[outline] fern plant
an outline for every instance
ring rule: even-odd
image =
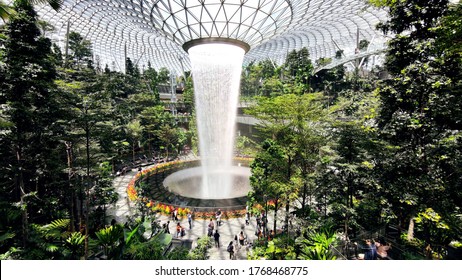
[[[300,253],[298,258],[304,260],[335,260],[336,256],[331,249],[335,243],[337,239],[335,232],[329,228],[322,228],[317,232],[312,232],[308,234],[307,238],[302,238],[301,240],[297,240],[300,246]]]
[[[84,255],[84,249],[85,235],[83,235],[79,232],[74,232],[70,234],[70,235],[65,241],[64,245],[65,247],[65,251],[64,249],[63,254],[66,258],[71,259],[77,259],[82,258],[80,257]]]
[[[32,224],[30,228],[30,236],[29,240],[32,244],[30,245],[28,250],[23,251],[24,255],[23,258],[28,259],[63,259],[67,258],[65,242],[72,233],[69,231],[70,221],[69,219],[58,219],[53,221],[49,224],[43,225]]]
[[[119,224],[115,224],[115,225],[104,228],[95,233],[97,238],[96,243],[97,246],[100,246],[106,256],[110,259],[117,259],[120,255],[124,240],[124,231],[123,226]]]

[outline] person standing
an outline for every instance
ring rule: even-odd
[[[189,213],[187,215],[189,225],[189,229],[192,229],[192,215],[193,214]]]
[[[246,205],[245,214],[245,224],[248,225],[250,224],[250,214],[249,209],[250,211],[249,205]]]
[[[364,252],[364,254],[360,254],[360,255],[359,259],[369,260],[373,260],[377,259],[377,254],[376,247],[374,243],[374,242],[369,239],[367,239],[365,240],[366,246],[360,247]],[[364,256],[361,256],[362,255]]]
[[[170,228],[169,227],[170,221],[167,221],[166,226],[166,233],[169,234],[170,234]]]
[[[246,212],[245,217],[245,224],[248,225],[250,224],[250,213],[248,212]]]
[[[221,225],[221,216],[222,214],[221,209],[218,209],[217,213],[216,211],[217,226],[217,227]]]
[[[245,236],[242,230],[239,235],[239,243],[240,247],[243,247],[244,246],[246,237]]]
[[[379,241],[381,242],[376,242],[377,254],[378,259],[382,259],[380,260],[387,259],[388,257],[388,253],[387,253],[390,248],[390,245],[385,242],[387,241],[383,240]]]
[[[176,234],[177,238],[181,237],[181,232],[182,228],[179,222],[178,221],[176,228]]]
[[[210,238],[213,234],[214,226],[213,220],[211,218],[210,221],[208,225],[208,235]]]
[[[267,237],[267,222],[266,217],[263,213],[261,219],[261,224],[263,232],[263,236],[266,237]]]
[[[261,227],[261,219],[259,214],[256,215],[256,221],[258,229],[259,228]]]
[[[216,230],[213,236],[214,236],[215,244],[215,245],[218,249],[220,246],[219,242],[220,234],[219,235],[218,230]]]
[[[239,242],[238,235],[235,235],[234,238],[234,247],[236,250],[237,252],[239,249]]]
[[[173,213],[174,213],[174,220],[177,221],[178,221],[178,210],[176,207]]]
[[[230,256],[231,261],[233,259],[235,259],[234,249],[233,242],[234,241],[231,241],[228,246],[227,248],[227,252],[229,252]]]

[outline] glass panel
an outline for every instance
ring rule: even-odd
[[[184,42],[202,37],[219,36],[239,39],[251,45],[251,50],[246,54],[245,61],[265,59],[271,56],[276,61],[283,61],[287,52],[295,48],[308,47],[313,61],[321,55],[335,55],[334,39],[344,49],[347,56],[354,53],[357,28],[361,28],[360,39],[375,40],[370,46],[379,49],[384,49],[387,38],[373,27],[378,23],[386,19],[386,11],[367,6],[367,1],[361,0],[227,0],[223,2],[219,0],[64,0],[62,9],[57,13],[47,5],[37,5],[37,10],[42,19],[55,26],[55,32],[48,35],[63,48],[67,22],[71,22],[71,29],[81,34],[92,41],[94,55],[100,57],[102,65],[115,63],[123,66],[123,55],[125,42],[130,42],[127,46],[127,55],[138,58],[142,56],[140,63],[150,61],[156,69],[167,65],[176,69],[181,69],[176,55],[185,56],[183,63],[185,70],[189,70],[189,61],[181,46]],[[210,15],[202,11],[205,6]],[[12,0],[3,0],[11,4]]]

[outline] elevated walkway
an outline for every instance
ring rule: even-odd
[[[374,50],[367,51],[365,52],[361,52],[357,54],[343,58],[339,59],[335,59],[330,63],[326,65],[316,68],[313,70],[313,74],[315,74],[322,70],[331,69],[336,67],[358,59],[361,59],[367,57],[367,56],[376,55],[383,53],[387,50],[385,49],[376,49]]]

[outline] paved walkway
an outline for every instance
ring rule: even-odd
[[[222,260],[229,259],[229,254],[226,250],[228,244],[237,235],[242,231],[248,238],[251,243],[256,238],[255,234],[256,223],[255,219],[251,219],[250,225],[245,226],[245,219],[244,217],[226,220],[222,220],[222,224],[218,227],[218,231],[220,234],[220,248],[212,247],[214,248],[209,249],[209,260]],[[133,217],[134,215],[133,203],[129,201],[126,190],[129,183],[138,171],[132,170],[121,176],[116,177],[113,183],[116,191],[119,195],[119,199],[115,205],[115,206],[108,208],[108,215],[109,219],[115,218],[118,223],[124,223],[127,221],[127,217]],[[197,220],[193,221],[192,229],[189,229],[187,218],[183,218],[180,222],[182,226],[186,229],[186,235],[178,239],[191,240],[193,248],[195,247],[197,239],[207,234],[207,228],[209,221],[203,220]],[[246,259],[246,248],[241,248],[236,253],[236,259]],[[157,219],[161,221],[161,224],[167,221],[170,217],[158,214],[157,215]],[[176,224],[171,220],[169,228],[171,233],[176,233]],[[144,168],[148,168],[151,166],[147,166]]]

